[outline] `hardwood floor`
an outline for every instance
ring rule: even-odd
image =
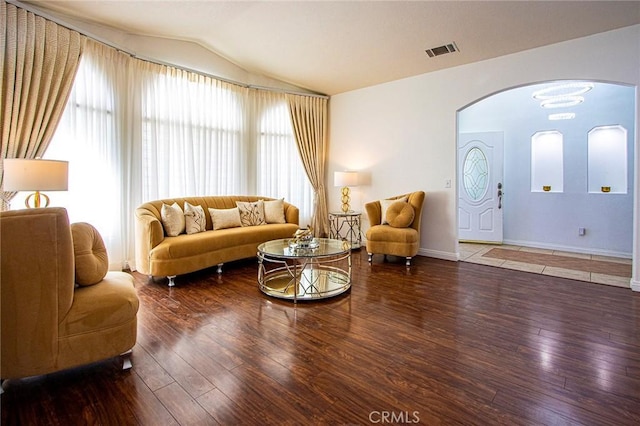
[[[631,290],[475,264],[417,257],[408,272],[402,259],[376,257],[370,267],[364,250],[354,252],[354,283],[351,292],[330,300],[297,304],[268,298],[257,290],[255,260],[227,264],[220,278],[213,269],[177,278],[177,286],[169,289],[164,282],[148,282],[146,277],[135,273],[140,300],[138,342],[133,351],[133,369],[122,372],[116,359],[59,373],[7,382],[1,400],[2,425],[185,425],[438,424],[519,425],[542,424],[640,425],[640,294]]]

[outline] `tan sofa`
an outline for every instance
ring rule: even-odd
[[[1,352],[0,377],[4,380],[45,374],[114,357],[130,351],[136,343],[138,300],[131,275],[124,272],[107,272],[107,265],[93,282],[76,285],[81,262],[75,250],[77,241],[64,208],[40,208],[0,212],[1,249],[0,253],[1,265],[0,298],[1,302]],[[87,257],[93,257],[89,248],[80,255]],[[130,363],[127,357],[123,367],[130,368]]]
[[[239,227],[225,229],[213,230],[213,223],[208,209],[235,209],[237,201],[252,202],[259,200],[273,200],[272,198],[253,196],[205,196],[157,200],[145,203],[138,207],[135,212],[136,230],[136,270],[152,277],[165,276],[169,278],[169,286],[173,286],[175,276],[200,270],[217,265],[219,274],[223,263],[256,256],[258,245],[269,240],[291,237],[299,227],[299,209],[284,201],[284,213],[286,224],[272,223],[264,225]],[[206,231],[192,234],[182,234],[175,236],[167,236],[162,222],[161,211],[163,204],[171,205],[175,202],[182,208],[186,202],[195,206],[202,206],[206,217]]]

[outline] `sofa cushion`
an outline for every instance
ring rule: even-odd
[[[206,231],[206,218],[204,210],[200,205],[195,206],[185,201],[184,205],[185,229],[187,234],[191,234]]]
[[[265,200],[264,203],[265,219],[266,223],[277,223],[281,224],[286,223],[284,211],[284,199],[278,199],[274,200]]]
[[[258,200],[254,202],[245,202],[237,201],[236,204],[239,210],[241,223],[243,227],[246,226],[253,226],[262,225],[266,224],[265,217],[264,204],[264,200]]]
[[[178,204],[175,202],[171,205],[163,204],[161,211],[161,216],[164,229],[167,236],[177,236],[185,231],[185,221],[184,214],[182,210]]]
[[[412,206],[407,202],[398,201],[393,203],[387,208],[386,215],[386,222],[391,226],[397,228],[403,228],[407,227],[411,225],[414,219],[415,212]]]
[[[388,223],[386,219],[386,212],[389,206],[396,202],[407,202],[408,200],[408,196],[405,196],[400,198],[394,199],[386,199],[380,200],[381,212],[381,224],[386,224]]]
[[[89,286],[99,283],[104,278],[108,271],[108,257],[106,248],[102,238],[98,231],[91,225],[87,223],[82,222],[78,223],[74,223],[70,225],[72,235],[73,243],[75,267],[75,282],[81,286]]]
[[[369,228],[366,233],[366,240],[372,242],[389,242],[389,244],[411,244],[419,242],[419,234],[415,229],[410,227],[402,228],[395,228],[388,225],[376,225]]]
[[[74,303],[61,324],[59,330],[60,335],[65,337],[85,334],[89,329],[93,332],[106,331],[135,320],[139,306],[139,302],[131,275],[120,271],[112,271],[107,274],[99,285],[79,288],[74,292]],[[118,342],[110,341],[109,345],[117,346]]]
[[[256,254],[256,248],[258,244],[275,239],[285,238],[293,235],[298,228],[297,224],[269,224],[249,228],[245,227],[237,227],[210,231],[189,235],[184,234],[171,238],[166,238],[151,251],[151,257],[157,261],[186,258],[216,251],[221,251],[229,248],[253,245],[249,256]]]
[[[208,209],[212,220],[213,226],[213,230],[218,230],[236,227],[240,227],[241,225],[239,209],[237,208],[225,209],[216,209],[210,208]]]

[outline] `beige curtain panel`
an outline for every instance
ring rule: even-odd
[[[297,144],[305,170],[314,189],[314,210],[312,225],[315,236],[326,236],[329,232],[327,197],[324,182],[324,174],[326,158],[327,108],[328,99],[319,97],[309,97],[288,94],[287,99]]]
[[[66,104],[78,66],[86,37],[16,6],[3,1],[0,5],[0,48],[2,49],[0,73],[2,85],[0,93],[0,116],[1,154],[2,158],[23,158],[32,159],[43,155],[54,133]],[[2,193],[2,211],[7,208],[6,203],[16,194]],[[0,188],[3,180],[3,161],[0,165]]]

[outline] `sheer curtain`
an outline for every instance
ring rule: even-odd
[[[192,72],[137,59],[91,39],[87,39],[70,95],[58,127],[43,157],[69,161],[69,191],[49,193],[52,205],[67,207],[71,222],[89,222],[98,229],[107,247],[111,269],[134,268],[135,231],[134,209],[144,201],[183,196],[253,194],[285,199],[300,208],[301,225],[309,224],[313,213],[314,194],[297,149],[285,94],[239,86]]]
[[[244,109],[245,89],[204,76],[170,67],[151,65],[151,75],[143,82],[142,101],[142,140],[143,198],[147,200],[176,197],[205,195],[242,194],[247,184],[245,150],[246,129]]]
[[[129,85],[127,72],[130,57],[89,39],[65,110],[57,130],[43,158],[69,160],[69,188],[68,192],[50,193],[52,205],[67,207],[70,222],[88,222],[97,228],[104,240],[108,251],[111,269],[120,269],[127,264],[127,259],[133,255],[133,244],[128,244],[130,223],[129,199],[126,145],[127,131],[124,125],[130,112],[122,101],[122,96],[127,93]]]
[[[310,225],[313,213],[313,190],[305,171],[297,147],[285,94],[262,91],[253,91],[251,99],[254,105],[254,120],[257,131],[255,137],[257,144],[257,193],[266,197],[283,198],[300,209],[300,226]]]

